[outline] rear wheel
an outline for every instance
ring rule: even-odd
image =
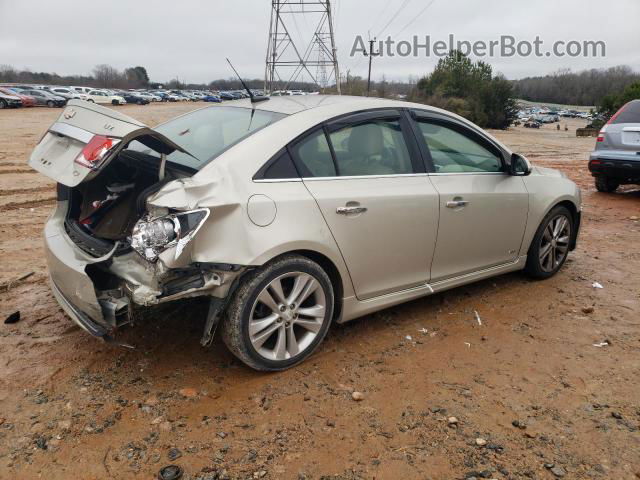
[[[567,207],[557,206],[546,215],[537,230],[527,255],[526,272],[534,278],[545,279],[555,275],[565,262],[568,255],[573,231],[573,218]]]
[[[1,99],[0,100],[0,109],[4,109],[8,107],[8,106],[5,100]]]
[[[606,176],[596,176],[595,179],[595,184],[596,188],[599,192],[608,193],[614,192],[619,186],[619,182],[618,182],[611,178]]]
[[[287,255],[269,263],[246,278],[236,291],[226,313],[222,328],[223,339],[231,352],[247,365],[257,370],[270,371],[283,370],[301,362],[311,355],[324,338],[330,325],[333,313],[334,295],[330,279],[324,270],[316,263],[304,257],[293,255]]]

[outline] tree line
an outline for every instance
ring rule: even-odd
[[[101,88],[144,88],[148,86],[150,81],[145,67],[137,66],[125,69],[121,71],[109,65],[101,64],[93,68],[92,75],[59,75],[55,73],[43,72],[35,72],[28,70],[18,70],[9,65],[0,65],[0,82],[7,83],[42,84],[47,85],[77,85]]]
[[[594,69],[577,72],[573,72],[568,69],[561,70],[550,75],[525,78],[513,81],[515,95],[519,98],[535,102],[543,102],[570,105],[599,106],[607,95],[621,92],[632,83],[640,81],[640,74],[635,72],[629,66],[618,66],[605,69]]]

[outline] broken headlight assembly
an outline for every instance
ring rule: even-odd
[[[147,260],[152,262],[156,261],[160,253],[174,246],[176,247],[175,254],[176,259],[180,256],[186,246],[192,239],[209,216],[209,209],[204,208],[183,212],[172,213],[158,218],[144,217],[137,222],[132,230],[131,245],[134,250]]]

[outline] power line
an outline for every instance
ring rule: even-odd
[[[395,36],[397,37],[416,21],[421,17],[424,13],[436,0],[433,0],[425,6],[416,16],[399,31]]]
[[[397,17],[404,8],[408,5],[411,0],[404,0],[403,4],[400,6],[396,12],[387,23],[376,36],[376,37],[380,37],[384,32]]]

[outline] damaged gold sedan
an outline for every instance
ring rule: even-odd
[[[201,344],[209,346],[219,322],[226,346],[247,365],[260,370],[283,370],[307,358],[319,345],[333,321],[342,322],[418,297],[521,268],[541,279],[555,274],[575,246],[580,220],[580,192],[572,182],[554,170],[536,168],[476,126],[453,114],[421,105],[369,98],[310,95],[234,102],[233,106],[211,106],[184,115],[152,129],[112,109],[72,100],[35,149],[29,165],[58,182],[58,204],[45,226],[44,236],[52,289],[60,305],[75,322],[94,336],[112,340],[118,328],[131,322],[131,309],[202,295],[211,300]]]

